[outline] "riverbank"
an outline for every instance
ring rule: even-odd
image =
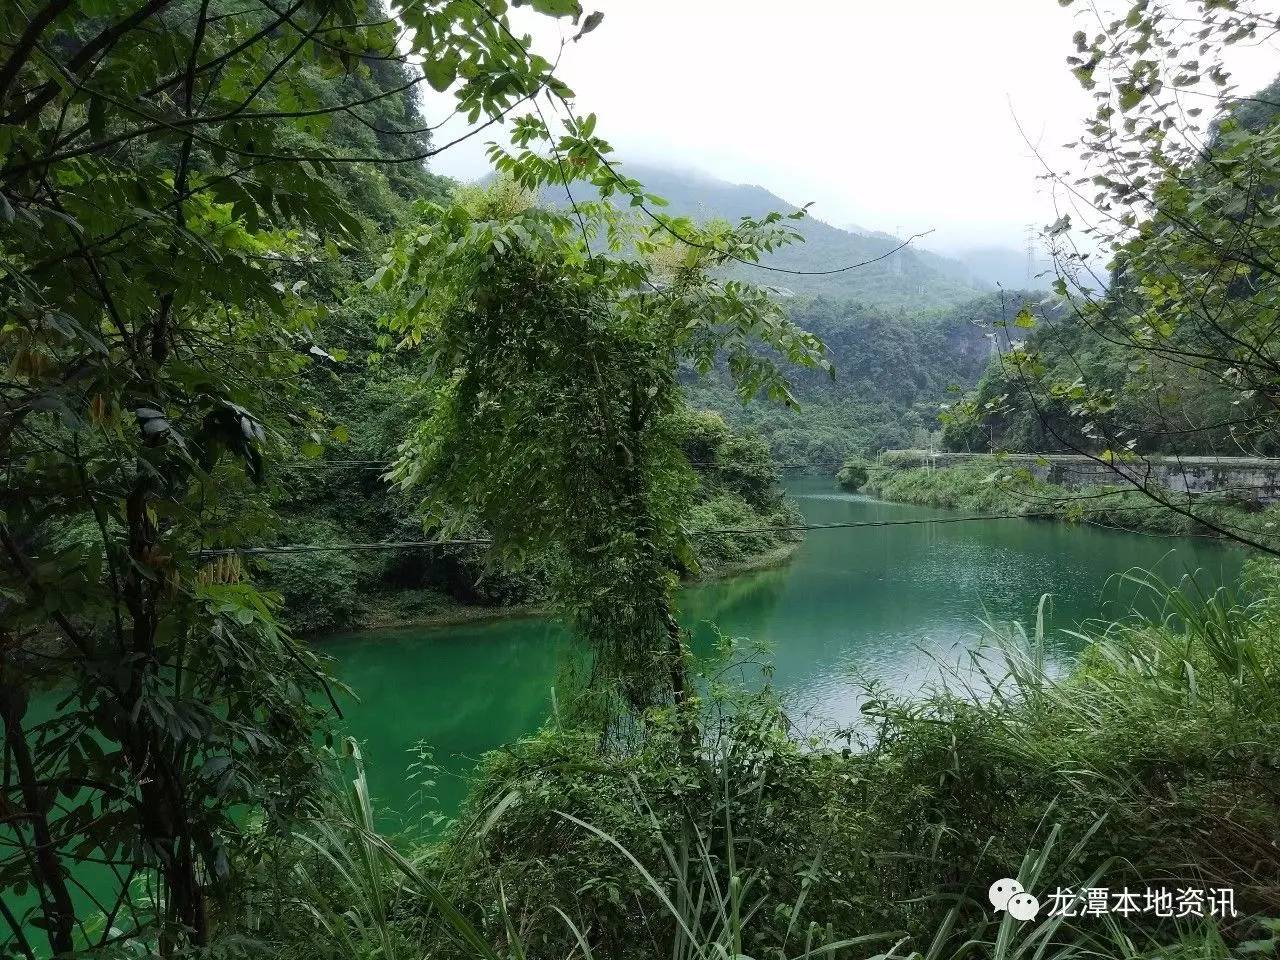
[[[434,628],[538,615],[545,612],[545,607],[538,603],[487,605],[461,603],[437,591],[426,589],[407,589],[372,596],[352,623],[337,630],[317,631],[306,635],[315,638],[322,638],[329,635],[354,631],[418,626]]]
[[[937,673],[931,654],[955,661],[981,640],[982,621],[1033,623],[1041,594],[1052,593],[1054,624],[1068,628],[1111,609],[1121,599],[1116,577],[1134,568],[1155,569],[1174,580],[1186,569],[1203,571],[1200,582],[1207,590],[1238,585],[1244,551],[1226,551],[1203,539],[1183,540],[1116,534],[1077,524],[998,523],[877,525],[939,516],[933,509],[840,494],[830,477],[791,477],[785,488],[803,523],[817,526],[779,566],[686,582],[676,599],[693,658],[722,670],[726,641],[737,640],[739,654],[753,659],[764,645],[774,687],[786,700],[790,717],[804,729],[819,725],[859,726],[866,697],[854,677],[873,677],[903,695],[914,693]],[[442,627],[411,626],[328,635],[312,645],[331,659],[333,673],[359,695],[359,703],[343,703],[348,730],[366,746],[372,789],[389,811],[383,827],[397,833],[415,802],[416,782],[407,765],[417,741],[431,743],[441,772],[433,789],[443,815],[454,816],[465,797],[476,759],[487,752],[536,734],[555,710],[551,690],[563,700],[573,641],[556,617],[515,615]],[[1049,655],[1055,669],[1069,669],[1076,643],[1057,633]]]
[[[1071,524],[913,524],[869,530],[833,526],[935,517],[934,510],[836,494],[830,478],[790,481],[787,492],[815,530],[779,571],[690,585],[679,600],[707,693],[705,751],[691,764],[674,730],[659,718],[635,750],[602,753],[598,733],[567,728],[553,719],[564,696],[565,637],[558,625],[531,619],[424,635],[355,636],[330,650],[338,674],[362,699],[348,709],[346,730],[365,746],[369,793],[382,803],[382,829],[424,844],[412,859],[486,936],[508,944],[503,909],[515,916],[534,957],[581,956],[553,904],[590,932],[594,956],[628,960],[670,955],[677,924],[637,863],[674,903],[689,904],[689,926],[716,923],[718,898],[740,888],[747,927],[738,956],[799,956],[839,938],[902,932],[923,955],[937,930],[960,931],[990,957],[1002,925],[985,900],[992,879],[1018,874],[1046,911],[1055,887],[1233,887],[1241,912],[1268,911],[1278,895],[1270,839],[1277,825],[1274,727],[1280,706],[1272,670],[1280,608],[1185,607],[1186,616],[1062,633],[1104,613],[1104,586],[1126,570],[1158,567],[1174,546],[1173,570],[1202,569],[1207,597],[1230,599],[1242,554],[1209,544],[1113,534]],[[1035,624],[1042,594],[1051,593],[1043,631],[1005,632],[1017,660],[988,642],[987,667],[1018,672],[991,702],[964,695],[974,661],[945,655],[984,630],[979,622]],[[1225,960],[1215,954],[1108,950],[1106,925],[1092,918],[1071,924],[1027,924],[1013,934],[1090,942],[1094,951],[1061,957],[1129,956],[1137,960]],[[763,694],[751,665],[726,672],[718,641],[726,636],[749,658],[753,640],[769,643]],[[417,820],[424,773],[411,762],[421,740],[434,747],[429,792],[452,827]],[[921,649],[963,672],[947,692],[937,683],[922,687]],[[393,910],[400,931],[423,921],[422,903],[406,896]],[[1164,934],[1147,914],[1125,930],[1142,946]],[[341,884],[327,888],[340,910],[354,899]],[[474,954],[443,948],[439,960],[474,960]],[[1243,918],[1229,932],[1234,939],[1254,935]],[[1259,582],[1247,595],[1273,596],[1274,584]],[[731,888],[730,829],[739,879]],[[710,914],[697,909],[698,888],[711,900]],[[1156,584],[1145,609],[1164,604]]]
[[[373,594],[365,600],[352,623],[339,629],[312,631],[304,635],[313,639],[356,631],[413,627],[436,628],[546,615],[549,609],[541,602],[497,605],[463,604],[438,591],[428,589],[406,590]],[[798,539],[738,560],[706,565],[700,576],[687,580],[687,584],[709,582],[780,567],[790,562],[804,540]]]
[[[706,753],[690,764],[676,735],[660,726],[638,752],[601,758],[596,737],[554,727],[487,756],[475,789],[442,846],[422,851],[420,861],[472,921],[494,939],[509,931],[506,916],[528,918],[521,932],[547,956],[572,956],[576,941],[558,911],[591,933],[599,955],[632,960],[669,952],[633,935],[639,929],[661,945],[733,922],[737,955],[778,956],[799,935],[806,951],[835,950],[840,938],[896,941],[915,957],[948,938],[983,956],[1019,956],[1009,943],[1068,958],[1111,956],[1197,960],[1235,956],[1217,945],[1254,940],[1271,950],[1280,902],[1280,868],[1271,839],[1280,823],[1280,774],[1273,747],[1280,697],[1274,674],[1280,613],[1275,566],[1258,562],[1253,571],[1256,601],[1245,608],[1216,597],[1184,599],[1150,579],[1151,599],[1178,614],[1092,626],[1075,667],[1059,673],[1044,658],[1051,625],[998,634],[987,665],[1008,678],[988,699],[964,695],[969,673],[956,672],[954,693],[937,688],[911,697],[878,690],[846,750],[824,749],[797,737],[780,704],[766,694],[731,694],[707,711]],[[1049,915],[1061,890],[1084,897],[1083,889],[1166,891],[1174,906],[1201,892],[1177,923],[1140,906],[1108,923],[1076,907],[1065,918]],[[1022,928],[988,907],[987,887],[1001,876],[1016,877],[1040,903],[1041,924]],[[1216,891],[1230,892],[1230,907],[1212,907]]]
[[[335,504],[327,487],[303,487],[283,510],[275,543],[312,545],[321,549],[311,552],[263,556],[253,563],[255,582],[282,598],[281,619],[299,635],[313,636],[397,625],[446,625],[537,613],[550,590],[549,555],[538,561],[496,569],[474,545],[445,545],[429,550],[344,550],[343,544],[378,544],[420,539],[419,504],[410,496],[379,481],[349,492],[350,498]],[[689,468],[672,492],[681,506],[680,522],[689,535],[689,550],[674,562],[714,578],[776,564],[778,549],[795,538],[788,534],[725,531],[758,531],[795,525],[795,515],[785,502],[779,471],[762,441],[735,433],[718,414],[684,409],[663,428]],[[478,526],[471,535],[484,536]]]
[[[1234,532],[1260,543],[1280,545],[1280,506],[1268,507],[1227,494],[1207,493],[1191,495],[1164,490],[1156,492],[1167,502],[1195,514],[1195,518],[1161,505],[1142,492],[1129,487],[1099,486],[1073,490],[1037,479],[1027,471],[993,456],[942,468],[897,464],[881,460],[868,465],[861,491],[889,501],[989,514],[1015,514],[1031,519],[1082,523],[1125,531],[1173,536],[1224,538],[1224,531]]]

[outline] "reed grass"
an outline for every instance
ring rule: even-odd
[[[910,699],[870,690],[858,727],[801,737],[770,689],[707,706],[703,750],[691,763],[660,715],[652,718],[648,740],[632,753],[603,756],[591,735],[558,727],[488,757],[475,792],[444,844],[406,854],[377,834],[357,750],[349,748],[342,804],[295,838],[306,855],[297,865],[281,955],[372,957],[459,960],[640,960],[806,960],[812,956],[892,960],[1071,960],[1107,957],[1159,960],[1275,955],[1280,924],[1280,804],[1280,611],[1274,566],[1254,564],[1248,590],[1208,590],[1134,570],[1124,580],[1148,601],[1122,621],[1055,630],[1047,597],[1031,625],[988,625],[992,642],[963,667],[947,667],[935,689]],[[1042,918],[1021,924],[986,904],[988,884],[1007,874],[1042,899],[1056,887],[1228,886],[1235,889],[1241,917],[1160,922],[1141,917]],[[1077,663],[1064,674],[1052,654],[1065,637],[1082,646]]]

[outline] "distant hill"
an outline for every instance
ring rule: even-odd
[[[1049,290],[1053,279],[1053,262],[1044,256],[1034,253],[1029,264],[1026,251],[1007,247],[992,246],[975,248],[953,252],[952,256],[967,268],[974,282],[986,286],[999,286],[1009,290]]]
[[[835,467],[851,454],[874,454],[889,447],[926,445],[938,427],[939,406],[974,387],[993,354],[993,322],[1009,320],[1024,298],[1036,303],[1045,293],[1025,289],[1026,261],[1013,250],[975,250],[962,257],[946,257],[913,245],[860,268],[826,276],[799,276],[762,271],[745,265],[732,268],[733,275],[782,290],[794,321],[824,339],[835,370],[835,379],[813,371],[787,370],[803,409],[793,411],[759,399],[744,407],[736,398],[726,371],[718,368],[707,378],[686,371],[686,389],[693,405],[720,411],[731,423],[765,438],[779,463],[787,467]],[[759,217],[772,211],[791,212],[798,208],[761,186],[731,183],[703,173],[649,164],[627,164],[625,172],[670,202],[665,211],[699,220]],[[824,270],[872,260],[894,250],[902,242],[890,234],[854,228],[842,229],[808,216],[794,224],[805,240],[768,257],[766,264],[804,271]],[[563,189],[545,191],[542,201],[555,207],[567,204]],[[575,198],[592,199],[593,189],[583,183],[573,187]]]
[[[938,409],[973,388],[990,363],[996,344],[995,329],[1005,338],[1025,331],[993,326],[998,320],[1007,324],[1024,303],[1039,304],[1045,295],[1034,290],[986,293],[956,306],[910,313],[903,308],[885,308],[842,299],[798,297],[790,304],[794,321],[823,339],[836,372],[833,379],[819,372],[785,368],[801,407],[797,412],[759,399],[744,407],[735,397],[723,367],[704,378],[689,372],[684,381],[692,404],[720,411],[733,425],[759,435],[768,442],[778,462],[789,468],[834,468],[852,454],[873,455],[892,447],[927,445],[938,427]]]
[[[835,467],[852,454],[875,454],[884,449],[936,443],[939,407],[977,384],[995,349],[994,329],[1003,329],[1006,337],[1019,333],[1005,326],[1023,301],[1043,301],[1044,289],[1028,289],[1026,254],[991,246],[948,258],[912,245],[870,265],[826,276],[778,274],[744,265],[732,268],[732,275],[781,290],[794,321],[824,339],[836,378],[813,371],[787,369],[800,411],[761,401],[742,406],[721,366],[706,377],[686,371],[685,385],[691,404],[720,412],[734,425],[763,437],[783,467]],[[626,173],[669,202],[665,211],[699,220],[731,220],[797,208],[764,187],[730,182],[702,173],[649,164],[626,164]],[[770,256],[766,264],[797,270],[828,270],[875,259],[901,245],[900,238],[848,224],[845,230],[808,216],[794,224],[805,240]],[[542,201],[551,206],[566,206],[563,188],[545,190]],[[575,184],[572,196],[587,201],[595,195],[588,184]]]
[[[795,294],[808,294],[856,300],[875,306],[927,309],[957,304],[991,289],[973,280],[966,264],[910,246],[881,261],[828,277],[788,275],[741,266],[733,268],[733,275]],[[703,173],[653,165],[628,163],[624,171],[670,202],[669,212],[701,220],[720,218],[735,221],[744,216],[759,217],[771,211],[794,212],[798,207],[760,186],[731,183]],[[890,251],[901,242],[883,233],[862,233],[838,228],[811,216],[794,223],[806,242],[785,248],[762,261],[772,266],[812,271],[833,269],[875,259]],[[546,191],[545,201],[557,205],[566,203],[563,191]],[[575,196],[590,197],[590,188],[575,185]]]

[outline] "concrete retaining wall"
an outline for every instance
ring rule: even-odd
[[[944,467],[974,461],[989,461],[995,469],[1000,465],[1027,470],[1038,479],[1073,489],[1103,485],[1121,485],[1130,481],[1170,490],[1195,494],[1230,492],[1243,498],[1268,503],[1280,500],[1280,459],[1205,457],[1145,457],[1112,465],[1081,455],[1053,454],[1005,454],[998,457],[986,454],[942,452],[920,450],[887,451],[884,458],[895,465]]]

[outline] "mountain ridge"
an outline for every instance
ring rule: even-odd
[[[805,239],[762,258],[763,265],[801,272],[780,274],[741,263],[729,269],[730,275],[800,295],[816,295],[857,300],[877,306],[931,309],[952,306],[990,291],[991,287],[974,281],[970,270],[963,262],[912,245],[893,252],[903,241],[880,232],[859,233],[838,227],[810,214],[792,224]],[[703,221],[716,218],[737,222],[741,217],[761,217],[770,212],[793,213],[801,208],[759,184],[736,184],[703,171],[630,161],[621,171],[645,184],[645,189],[668,200],[667,212]],[[541,200],[557,207],[568,203],[563,191],[546,189]],[[593,186],[577,182],[570,187],[575,197],[586,200],[597,196]],[[842,271],[816,277],[813,272],[830,270]],[[843,270],[854,264],[865,264],[853,269]]]

